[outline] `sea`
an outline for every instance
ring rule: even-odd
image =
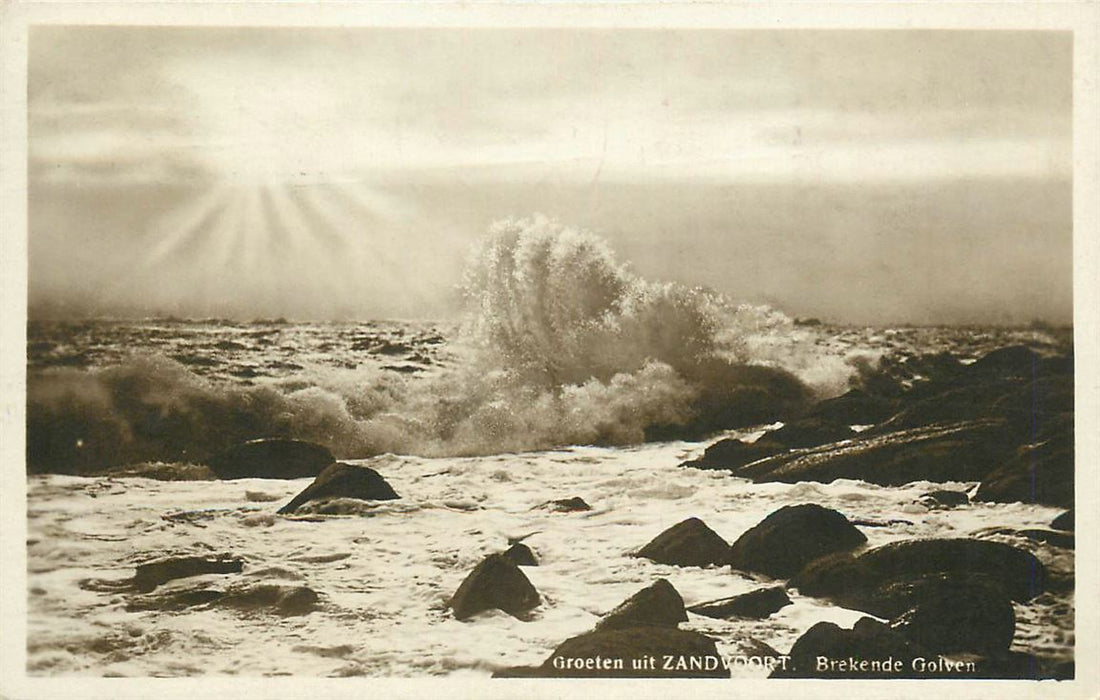
[[[1062,511],[1039,504],[973,502],[954,509],[929,508],[920,495],[937,488],[973,489],[977,484],[918,482],[892,488],[842,478],[831,483],[754,483],[720,471],[680,466],[723,437],[757,438],[793,409],[847,391],[887,368],[902,384],[922,381],[918,371],[904,371],[909,358],[949,353],[966,364],[997,348],[1023,344],[1048,355],[1068,350],[1073,332],[1040,324],[1023,327],[852,326],[790,317],[773,308],[731,303],[715,292],[640,280],[591,239],[534,233],[505,234],[485,249],[465,282],[466,315],[444,321],[306,321],[290,319],[32,319],[28,325],[27,370],[28,673],[44,676],[488,676],[504,667],[540,664],[563,640],[591,629],[600,616],[657,579],[668,579],[689,605],[748,592],[771,581],[724,567],[674,567],[630,555],[668,527],[696,516],[729,542],[782,506],[813,502],[878,526],[862,528],[871,546],[918,537],[977,537],[1005,541],[1035,553],[1054,573],[1073,576],[1073,551],[1003,533],[1045,527]],[[310,479],[193,480],[191,467],[241,441],[275,436],[322,443],[341,461],[374,467],[402,498],[305,518],[276,515],[276,510],[308,484]],[[214,606],[136,610],[121,586],[141,563],[168,556],[227,554],[244,560],[244,581],[309,587],[320,596],[317,611],[296,617]],[[543,600],[529,620],[493,610],[459,622],[446,609],[449,598],[477,562],[520,538],[533,549],[540,565],[523,569]],[[717,620],[692,614],[682,627],[714,636],[722,653],[731,657],[764,643],[783,653],[817,621],[849,626],[864,614],[792,592],[793,604],[762,620]],[[1074,658],[1073,589],[1046,593],[1018,609],[1014,648],[1053,662]],[[158,592],[224,585],[225,575],[213,574],[166,583]],[[548,501],[581,496],[592,510],[564,513],[544,507]],[[175,478],[127,476],[133,465],[157,465]],[[733,677],[764,678],[765,668],[733,667]]]

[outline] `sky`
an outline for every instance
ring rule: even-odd
[[[854,323],[1060,323],[1072,320],[1072,37],[1068,32],[557,29],[38,27],[31,32],[28,78],[29,297],[32,316],[153,315],[367,319],[447,316],[456,312],[456,287],[470,249],[496,219],[542,213],[601,234],[638,275],[713,288],[738,301],[771,304],[791,314]]]

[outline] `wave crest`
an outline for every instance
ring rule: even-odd
[[[795,328],[789,317],[769,308],[734,304],[715,291],[644,280],[616,261],[607,243],[595,235],[540,216],[495,223],[471,259],[463,282],[468,313],[455,342],[458,364],[433,378],[413,379],[356,375],[355,383],[319,374],[310,385],[295,388],[226,386],[202,379],[168,358],[138,357],[120,366],[86,371],[64,369],[32,374],[28,391],[28,457],[32,469],[79,472],[124,462],[201,459],[236,442],[259,437],[289,437],[323,443],[341,458],[360,458],[384,452],[461,455],[540,449],[572,444],[630,444],[646,440],[698,437],[718,430],[774,421],[795,413],[815,397],[844,391],[853,369],[844,359],[821,351],[812,332]]]

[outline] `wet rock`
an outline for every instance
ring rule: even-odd
[[[303,441],[287,439],[260,439],[239,444],[224,451],[208,460],[208,466],[221,479],[259,478],[292,479],[317,476],[329,465],[335,462],[331,452],[323,446]]]
[[[736,569],[766,574],[774,578],[787,578],[799,572],[806,564],[825,555],[858,547],[866,542],[866,537],[840,513],[815,504],[803,504],[796,506],[786,506],[772,513],[757,525],[741,535],[730,548],[729,563]]]
[[[1058,516],[1051,522],[1050,527],[1057,530],[1070,531],[1074,531],[1074,511],[1071,509]]]
[[[703,469],[734,469],[767,457],[787,451],[785,446],[776,442],[763,438],[751,443],[731,438],[718,441],[706,449],[702,457],[682,464],[679,466]]]
[[[812,562],[787,584],[806,595],[829,598],[845,606],[861,609],[874,604],[876,592],[889,585],[902,583],[937,574],[985,576],[1011,599],[1017,601],[1029,600],[1043,591],[1046,585],[1047,573],[1043,564],[1032,554],[1004,543],[969,539],[923,539],[891,543],[865,552],[857,557],[839,555]]]
[[[1017,530],[1009,528],[997,528],[992,530],[990,534],[1005,534],[1025,538],[1035,542],[1039,542],[1065,549],[1075,549],[1075,537],[1073,533],[1039,528]]]
[[[648,626],[623,629],[596,630],[567,640],[558,646],[541,666],[505,669],[492,674],[496,678],[550,677],[573,678],[729,678],[729,673],[713,639],[699,633],[667,627]]]
[[[692,517],[677,524],[661,533],[633,555],[649,559],[658,563],[681,566],[706,566],[715,564],[722,565],[728,563],[730,547],[728,543],[698,518]]]
[[[360,500],[394,500],[400,497],[378,472],[368,467],[351,465],[343,463],[333,463],[324,469],[311,484],[277,512],[282,514],[294,512],[300,506],[310,501],[334,498],[348,498]]]
[[[1030,379],[1039,372],[1040,362],[1040,356],[1032,349],[1022,345],[999,348],[990,352],[967,367],[964,371],[967,378],[974,378],[982,380],[993,378],[1009,378]]]
[[[831,622],[818,622],[797,639],[789,654],[790,658],[787,669],[778,668],[771,674],[771,678],[822,678],[877,679],[909,678],[917,677],[911,667],[911,660],[925,653],[903,635],[885,624],[865,616],[857,621],[851,630],[844,629]],[[817,662],[823,657],[829,662],[823,669]]]
[[[665,579],[660,579],[652,585],[639,591],[603,617],[596,627],[597,630],[610,629],[620,629],[648,625],[662,626],[676,628],[680,622],[688,620],[682,598],[677,590]]]
[[[1022,446],[1014,455],[984,477],[975,495],[975,500],[989,502],[1012,502],[1035,503],[1070,508],[1074,505],[1075,482],[1074,467],[1074,441],[1072,433],[1067,433],[1038,444]]]
[[[575,496],[570,498],[553,500],[542,504],[537,507],[557,512],[575,512],[588,511],[592,510],[591,506],[585,502],[582,498]]]
[[[124,608],[127,612],[180,612],[190,608],[213,603],[219,600],[225,596],[225,592],[220,590],[199,587],[184,590],[172,591],[165,593],[131,598],[126,604]]]
[[[936,653],[964,652],[991,655],[1007,652],[1015,633],[1015,615],[1012,602],[993,585],[970,582],[966,585],[946,586],[924,586],[915,605],[890,622],[890,626],[921,647]]]
[[[124,608],[129,612],[155,611],[168,612],[177,612],[200,606],[210,606],[227,608],[243,612],[262,612],[286,617],[304,615],[314,611],[319,603],[319,595],[306,586],[287,586],[271,584],[258,584],[225,590],[197,587],[132,598]]]
[[[169,581],[176,579],[207,574],[240,573],[243,569],[243,560],[227,556],[211,557],[189,556],[167,558],[138,565],[132,581],[133,588],[140,592],[148,592]]]
[[[457,620],[464,620],[480,612],[491,609],[499,609],[515,617],[521,618],[532,609],[538,606],[540,601],[538,592],[516,564],[501,554],[492,554],[480,562],[461,584],[448,604]]]
[[[994,418],[1006,420],[1012,427],[1016,445],[1060,422],[1065,414],[1072,414],[1074,407],[1072,361],[1065,358],[1045,358],[1033,364],[1026,359],[1027,368],[994,367],[1003,363],[992,353],[983,359],[995,358],[991,364],[986,365],[980,360],[947,381],[936,381],[917,386],[902,397],[899,413],[888,421],[883,429],[893,430],[945,422]],[[1035,355],[1028,348],[1021,348],[1024,357]]]
[[[795,451],[767,458],[735,470],[733,475],[761,482],[795,483],[801,481],[829,482],[839,479],[861,480],[880,485],[897,486],[920,480],[937,482],[958,481],[977,481],[1001,464],[1012,453],[1011,441],[1006,436],[1006,424],[1002,421],[979,421],[939,425],[857,438],[845,443]]]
[[[513,544],[506,550],[501,555],[518,566],[537,566],[538,562],[536,557],[532,550],[525,544],[517,542]]]
[[[231,608],[241,611],[266,611],[282,616],[298,616],[308,614],[316,609],[320,596],[313,590],[304,586],[286,586],[270,584],[260,584],[247,588],[228,592],[215,602],[218,606]]]
[[[732,597],[703,603],[687,608],[691,612],[708,617],[720,619],[727,619],[733,617],[741,617],[763,619],[792,603],[782,586],[775,586],[758,589],[747,593]]]
[[[1002,419],[1011,418],[1014,422],[1020,419],[1019,408],[1006,400],[1021,384],[1014,382],[996,381],[990,383],[942,386],[930,385],[903,397],[899,412],[880,427],[872,429],[870,433],[880,433],[940,424],[996,418]]]
[[[826,422],[845,426],[856,425],[873,425],[885,420],[894,414],[896,405],[894,400],[878,396],[874,396],[856,388],[842,395],[819,402],[809,412],[808,417],[815,418]]]
[[[769,432],[764,436],[770,441],[775,442],[789,448],[802,448],[813,447],[849,439],[857,434],[848,425],[832,423],[816,417],[811,417],[788,423],[776,430]]]
[[[969,504],[969,497],[966,492],[954,490],[936,490],[921,495],[919,499],[920,502],[930,508],[944,508],[948,509]]]

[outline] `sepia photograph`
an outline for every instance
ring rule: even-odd
[[[441,682],[450,694],[567,696],[609,678],[636,696],[673,693],[656,679],[726,680],[708,693],[779,692],[793,679],[822,681],[803,688],[852,695],[848,680],[891,681],[876,692],[903,697],[915,681],[997,681],[1030,697],[1092,697],[1096,630],[1082,626],[1081,607],[1095,607],[1095,542],[1075,558],[1076,506],[1094,528],[1097,501],[1077,435],[1098,433],[1074,408],[1096,405],[1095,326],[1081,326],[1082,287],[1095,284],[1095,225],[1074,208],[1097,193],[1080,112],[1096,104],[1079,79],[1097,63],[1070,22],[958,27],[641,20],[625,12],[523,15],[405,13],[377,23],[372,14],[260,15],[214,3],[191,19],[53,14],[5,33],[5,71],[26,98],[6,111],[5,159],[25,181],[13,198],[26,218],[5,220],[5,345],[5,498],[4,517],[5,615],[5,695],[13,668],[31,688],[70,689],[101,679],[275,680],[340,679],[346,692],[366,693],[361,683]]]

